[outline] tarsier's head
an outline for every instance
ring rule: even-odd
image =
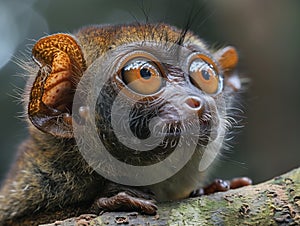
[[[203,150],[213,142],[222,143],[228,122],[226,118],[226,107],[231,95],[241,87],[235,69],[238,59],[236,50],[232,47],[226,47],[216,51],[209,50],[204,42],[190,32],[162,24],[141,25],[107,26],[101,27],[93,26],[82,29],[73,36],[65,34],[57,34],[40,39],[33,48],[33,57],[40,66],[30,92],[30,101],[28,107],[28,115],[34,126],[45,133],[64,138],[75,138],[80,148],[95,162],[95,153],[107,151],[120,163],[135,167],[155,165],[173,156],[172,164],[186,158],[185,164],[196,150]],[[180,154],[174,155],[175,150],[180,150]],[[220,148],[214,144],[216,149]]]

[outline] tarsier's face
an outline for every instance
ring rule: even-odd
[[[102,89],[97,99],[96,114],[99,133],[105,145],[117,159],[133,165],[148,165],[156,163],[169,156],[179,144],[179,140],[187,142],[182,136],[188,134],[189,138],[195,137],[189,141],[201,146],[206,146],[209,141],[216,138],[222,117],[224,108],[222,95],[223,85],[223,77],[211,55],[203,50],[193,51],[175,44],[163,46],[148,42],[125,46],[116,52],[121,52],[110,57],[111,62],[114,66],[112,71],[103,69],[103,74],[109,71],[110,77]],[[151,151],[143,151],[141,145],[131,149],[128,143],[133,139],[151,147]],[[116,137],[115,130],[121,131],[121,137]],[[117,127],[113,128],[113,120],[117,120]],[[117,105],[115,109],[112,108]]]
[[[192,154],[189,149],[202,150],[214,141],[220,142],[224,137],[226,125],[226,96],[238,88],[239,84],[234,69],[237,63],[237,54],[234,48],[228,47],[216,52],[210,52],[201,40],[189,33],[184,32],[165,25],[143,25],[137,28],[133,26],[82,29],[76,36],[77,39],[61,34],[40,40],[33,50],[34,56],[41,66],[30,94],[29,116],[34,125],[39,129],[58,137],[76,137],[79,147],[86,149],[93,149],[93,153],[105,149],[117,160],[132,166],[148,166],[156,164],[168,158],[179,148],[183,152]],[[99,146],[92,144],[100,142],[104,144]],[[178,154],[177,159],[182,157]]]

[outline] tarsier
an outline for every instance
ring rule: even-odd
[[[24,95],[24,104],[29,126],[29,137],[20,145],[17,158],[1,188],[0,195],[0,225],[34,225],[83,214],[117,210],[136,211],[146,214],[155,214],[157,210],[156,202],[181,199],[247,185],[251,183],[248,178],[240,178],[228,181],[217,180],[209,186],[201,189],[207,181],[208,170],[199,171],[199,164],[206,150],[219,154],[221,146],[209,146],[218,137],[224,137],[234,121],[229,114],[234,97],[241,85],[236,69],[239,58],[234,47],[226,47],[216,51],[211,49],[199,38],[187,29],[183,30],[164,24],[136,24],[115,26],[92,26],[83,28],[73,34],[56,34],[44,37],[36,42],[32,50],[33,62],[27,62],[24,66],[30,76]],[[149,166],[169,157],[177,146],[181,145],[186,152],[194,144],[193,154],[183,167],[168,178],[153,184],[134,186],[114,182],[100,174],[84,158],[78,147],[78,141],[74,137],[74,125],[81,126],[93,110],[98,135],[108,152],[120,161],[133,166]],[[118,114],[122,117],[122,108],[131,103],[128,123],[131,133],[139,140],[145,140],[151,136],[150,121],[158,116],[163,124],[156,136],[162,138],[161,144],[148,151],[132,150],[119,140],[112,126],[113,102],[120,93],[122,102]],[[73,104],[75,92],[80,81],[98,68],[97,60],[106,56],[110,53],[108,60],[110,69],[101,69],[97,76],[106,76],[107,80],[99,92],[94,109],[84,105],[75,110]],[[191,144],[178,141],[184,135],[197,139]],[[194,124],[198,125],[196,133],[186,134]],[[82,90],[83,95],[89,95],[89,90]],[[120,172],[129,178],[135,176]]]

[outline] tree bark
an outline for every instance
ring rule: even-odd
[[[108,212],[97,217],[93,215],[69,219],[51,224],[47,224],[47,226],[62,225],[86,225],[111,225],[120,225],[124,224],[133,225],[300,225],[300,168],[299,168],[260,184],[249,186],[205,196],[177,201],[158,204],[158,214],[155,216],[147,216],[136,213],[120,212]]]

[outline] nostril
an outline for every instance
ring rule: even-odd
[[[201,100],[197,97],[189,97],[185,99],[185,104],[190,108],[194,110],[198,110],[201,109]]]

